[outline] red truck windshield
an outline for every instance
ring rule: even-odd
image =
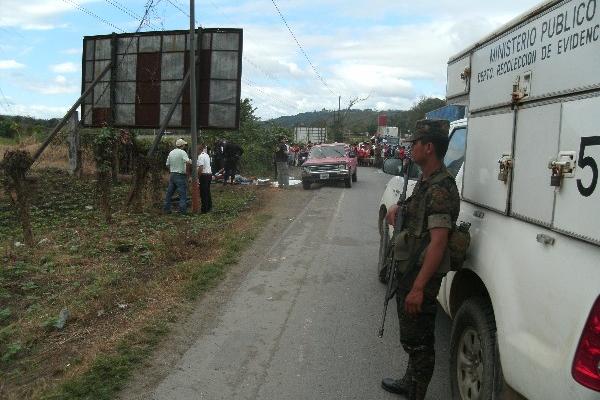
[[[309,159],[318,159],[336,157],[345,157],[346,155],[344,146],[318,146],[313,148],[310,153]]]

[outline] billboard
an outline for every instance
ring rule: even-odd
[[[133,128],[158,128],[166,115],[188,70],[190,46],[189,31],[180,30],[91,36],[86,36],[83,41],[82,80],[82,93],[107,65],[111,65],[110,71],[103,77],[83,103],[81,112],[83,126],[92,127],[110,126]],[[197,32],[197,63],[196,74],[198,128],[239,129],[243,32],[241,29],[199,28]],[[190,128],[190,94],[188,86],[178,101],[175,111],[168,125],[169,128]]]
[[[325,142],[327,138],[327,128],[321,127],[294,127],[294,141],[298,143],[308,143],[309,141],[313,143],[318,143]]]

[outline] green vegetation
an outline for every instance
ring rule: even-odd
[[[435,98],[421,98],[408,110],[385,110],[377,111],[369,109],[362,110],[356,109],[351,109],[346,111],[342,110],[345,119],[342,121],[344,132],[359,133],[369,132],[371,135],[377,131],[377,118],[380,113],[385,113],[388,118],[388,126],[398,126],[401,132],[406,132],[414,127],[416,121],[420,119],[424,118],[426,112],[439,108],[446,104],[443,100]],[[332,128],[334,121],[334,114],[336,110],[324,110],[302,113],[292,116],[285,116],[274,119],[270,122],[284,127],[291,128],[296,126],[327,127]]]
[[[259,210],[264,192],[256,187],[214,187],[213,192],[214,210],[211,214],[185,216],[163,215],[153,211],[142,213],[114,212],[112,224],[107,224],[95,203],[95,183],[90,180],[73,178],[58,169],[32,172],[31,220],[36,236],[36,247],[23,246],[19,223],[6,197],[0,198],[0,398],[100,399],[112,398],[134,369],[153,349],[187,302],[206,292],[225,276],[228,268],[237,261],[241,250],[250,243],[266,220]],[[112,204],[123,204],[130,185],[115,185],[110,195]],[[70,314],[63,329],[58,328],[63,308]]]
[[[43,140],[52,128],[58,123],[58,119],[45,120],[19,116],[4,116],[0,115],[0,138],[17,140],[28,137],[33,137],[37,140]],[[1,140],[0,144],[3,144]]]

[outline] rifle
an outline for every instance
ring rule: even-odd
[[[379,330],[378,337],[382,338],[383,336],[385,322],[389,300],[393,298],[396,292],[396,288],[394,284],[396,269],[396,261],[394,257],[394,251],[391,246],[387,251],[392,253],[391,261],[387,267],[387,287],[384,302],[384,307],[383,309],[381,326]],[[409,156],[407,156],[408,162],[404,170],[403,190],[402,190],[399,201],[398,200],[399,207],[397,211],[393,237],[400,233],[404,227],[404,222],[406,211],[406,199],[408,182],[412,165],[412,161]],[[386,224],[385,229],[388,229]]]

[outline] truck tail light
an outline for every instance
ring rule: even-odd
[[[596,391],[600,391],[600,295],[596,300],[583,330],[573,363],[572,370],[572,375],[575,380],[582,385]]]

